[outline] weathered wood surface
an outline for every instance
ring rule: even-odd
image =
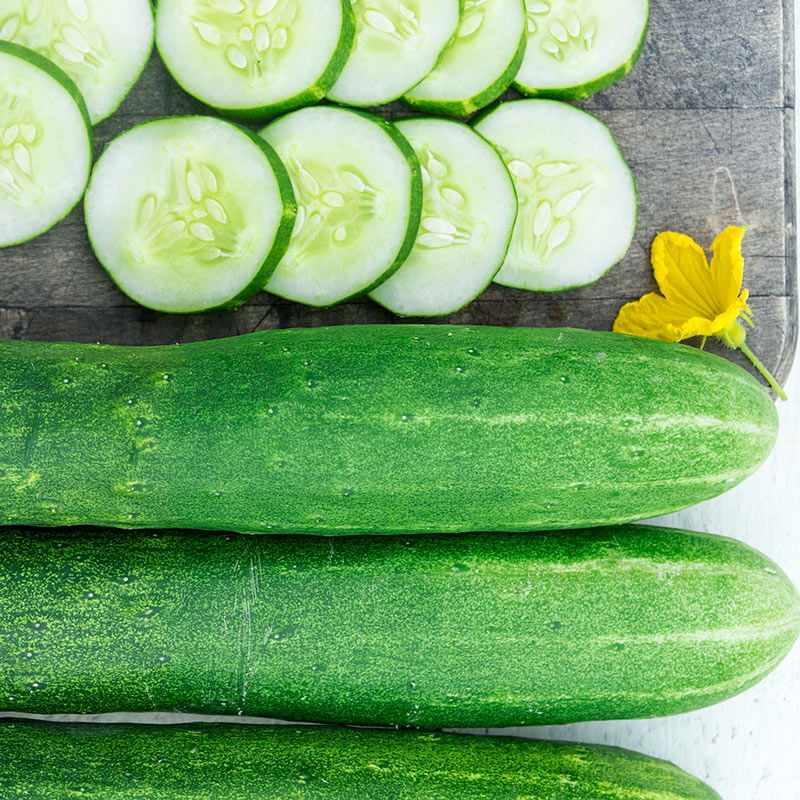
[[[580,104],[609,124],[636,176],[641,202],[636,239],[624,260],[593,287],[554,294],[537,294],[493,286],[466,309],[441,321],[475,324],[573,326],[608,330],[620,305],[654,288],[648,257],[651,240],[659,230],[674,229],[690,234],[706,247],[725,224],[749,224],[745,240],[745,282],[750,290],[757,328],[748,337],[752,347],[781,379],[787,375],[795,350],[797,306],[794,217],[795,212],[792,7],[777,0],[652,0],[650,35],[640,62],[625,80]],[[159,314],[140,308],[117,290],[91,254],[80,208],[39,240],[0,251],[0,337],[149,344],[202,339],[276,327],[398,321],[366,298],[326,310],[310,309],[261,293],[238,311],[185,317]],[[96,153],[117,134],[137,123],[169,113],[205,113],[202,107],[178,89],[155,54],[142,79],[117,114],[96,128]],[[388,117],[409,113],[398,103],[380,110]]]

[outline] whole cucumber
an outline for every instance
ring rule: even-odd
[[[756,683],[783,659],[800,630],[800,600],[790,581],[768,558],[742,544],[725,538],[640,525],[553,533],[448,534],[412,537],[229,536],[198,532],[149,532],[8,529],[0,540],[0,709],[37,713],[173,710],[200,713],[245,714],[295,720],[416,727],[496,727],[666,715],[692,710],[726,699]]]
[[[770,452],[777,434],[777,415],[767,392],[744,369],[690,347],[616,334],[573,330],[422,325],[360,326],[281,330],[182,346],[134,348],[0,341],[0,524],[75,525],[332,534],[529,530],[577,527],[624,522],[663,514],[721,493],[751,474]]]
[[[559,800],[578,797],[585,800],[719,800],[719,795],[705,784],[667,762],[618,748],[495,737],[318,727],[200,724],[174,726],[46,723],[17,720],[0,722],[0,800],[10,800],[25,796],[38,799],[89,798],[96,800],[415,800]]]

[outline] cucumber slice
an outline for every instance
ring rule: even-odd
[[[368,292],[401,265],[412,248],[418,229],[422,202],[422,187],[419,164],[410,145],[393,125],[373,115],[327,106],[303,109],[276,120],[260,133],[274,147],[288,168],[298,201],[297,220],[289,249],[265,288],[282,297],[313,306],[329,306]]]
[[[167,67],[182,88],[204,103],[228,115],[243,118],[268,118],[295,108],[319,102],[334,84],[346,62],[352,46],[355,26],[349,0],[315,0],[310,4],[298,0],[159,0],[156,28],[157,47]]]
[[[0,5],[0,39],[12,41],[35,50],[59,66],[77,85],[86,101],[92,123],[96,124],[114,112],[139,78],[152,50],[154,27],[152,6],[147,0],[19,0],[1,0]]]
[[[528,95],[567,100],[574,100],[588,97],[625,76],[637,61],[646,39],[649,10],[649,0],[526,0],[528,41],[524,60],[514,83],[518,90]]]
[[[429,74],[458,27],[460,12],[460,0],[351,0],[356,22],[356,34],[352,51],[342,73],[328,94],[329,98],[340,103],[356,106],[374,106],[400,98]]]
[[[538,291],[556,291],[592,284],[623,257],[632,240],[637,216],[637,194],[633,176],[608,128],[592,115],[564,103],[546,100],[521,100],[500,105],[477,122],[476,129],[497,146],[513,178],[518,197],[519,211],[507,257],[494,281],[507,286]]]
[[[290,240],[296,209],[289,177],[275,152],[256,135],[232,123],[207,117],[177,117],[144,123],[122,134],[110,144],[96,164],[86,196],[85,207],[88,233],[96,255],[120,289],[137,302],[156,311],[187,313],[236,307],[258,291],[277,265]]]
[[[0,40],[0,247],[21,243],[45,232],[68,214],[80,200],[88,182],[92,157],[92,133],[88,111],[77,87],[62,70],[32,50]]]
[[[417,117],[397,122],[396,126],[411,143],[421,163],[423,183],[423,209],[419,234],[408,258],[398,271],[370,294],[371,298],[399,316],[434,316],[452,313],[467,304],[486,288],[503,263],[509,244],[517,213],[517,202],[512,180],[500,156],[492,145],[466,125],[455,121]]]
[[[404,96],[404,100],[415,109],[458,117],[466,116],[484,107],[498,98],[510,86],[522,63],[527,39],[524,0],[466,0],[460,24],[455,37],[446,48],[434,70],[420,83]]]

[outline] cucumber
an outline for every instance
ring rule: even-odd
[[[284,298],[314,306],[329,306],[368,292],[396,270],[405,260],[414,243],[419,224],[422,200],[422,187],[419,164],[411,146],[393,125],[373,115],[331,107],[302,109],[277,120],[262,130],[260,135],[274,147],[288,168],[298,202],[297,219],[288,251],[264,288]]]
[[[148,0],[26,0],[3,0],[0,10],[0,40],[8,40],[35,50],[60,67],[77,85],[85,100],[93,124],[97,124],[115,111],[141,75],[152,50],[154,25],[152,6]]]
[[[386,103],[401,97],[433,70],[445,47],[456,32],[460,19],[461,0],[350,0],[355,16],[356,33],[353,48],[341,74],[328,94],[330,99],[343,104],[357,106],[372,106]]]
[[[800,598],[788,578],[766,557],[735,540],[639,525],[555,533],[444,535],[331,539],[303,536],[254,537],[178,531],[133,532],[64,529],[38,530],[8,528],[0,539],[0,607],[4,608],[0,648],[0,707],[16,713],[89,713],[166,710],[194,713],[263,715],[272,718],[386,726],[495,727],[654,717],[684,712],[722,701],[752,686],[773,670],[789,651],[800,629]]]
[[[429,325],[354,326],[278,330],[180,346],[136,348],[0,340],[0,524],[86,524],[135,528],[174,527],[263,532],[338,534],[566,528],[621,522],[661,515],[722,493],[755,471],[769,453],[777,435],[777,415],[769,394],[748,372],[725,360],[687,346],[619,334],[573,330]]]
[[[476,130],[497,146],[512,175],[519,200],[519,212],[507,259],[494,281],[505,286],[536,291],[559,291],[591,284],[599,279],[624,256],[633,238],[637,215],[637,192],[633,176],[608,128],[592,115],[563,103],[545,100],[521,100],[500,105],[477,121]]]
[[[100,262],[123,292],[142,305],[162,312],[187,313],[237,307],[258,291],[275,268],[288,247],[296,211],[290,179],[278,156],[263,140],[244,128],[210,117],[176,117],[147,122],[124,133],[108,146],[94,169],[85,200],[86,224],[91,244]]]
[[[265,118],[318,102],[335,83],[352,48],[355,26],[349,0],[316,0],[311,4],[289,0],[159,0],[155,30],[157,47],[169,71],[185,91],[224,114],[241,118]]]
[[[563,100],[575,100],[588,97],[625,76],[636,63],[646,41],[649,11],[649,0],[526,0],[528,41],[525,56],[514,84],[517,89],[526,94]]]
[[[92,156],[92,132],[87,109],[78,89],[63,71],[32,50],[0,40],[0,247],[21,243],[44,233],[67,215],[80,200],[89,179]]]
[[[458,31],[432,72],[402,98],[413,108],[427,112],[459,117],[464,117],[490,104],[508,89],[517,74],[522,63],[527,41],[525,5],[523,0],[466,0]]]
[[[394,313],[403,316],[433,316],[451,313],[466,305],[485,289],[501,266],[507,251],[517,212],[516,194],[508,171],[494,147],[467,126],[455,121],[417,117],[396,123],[399,130],[411,143],[421,164],[423,183],[423,210],[419,232],[413,249],[400,269],[371,293],[370,297]]]
[[[389,800],[440,800],[447,797],[462,800],[563,800],[566,787],[579,787],[581,800],[721,800],[712,789],[668,762],[613,747],[536,741],[509,737],[486,737],[427,732],[362,730],[317,726],[192,724],[188,725],[70,724],[8,719],[0,725],[0,786],[6,787],[9,797],[63,798],[82,795],[99,800],[199,800],[307,800],[311,798]]]

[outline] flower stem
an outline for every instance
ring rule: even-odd
[[[782,400],[786,401],[787,397],[782,388],[763,364],[755,355],[746,344],[742,343],[739,347],[743,353],[753,364],[758,371]]]

